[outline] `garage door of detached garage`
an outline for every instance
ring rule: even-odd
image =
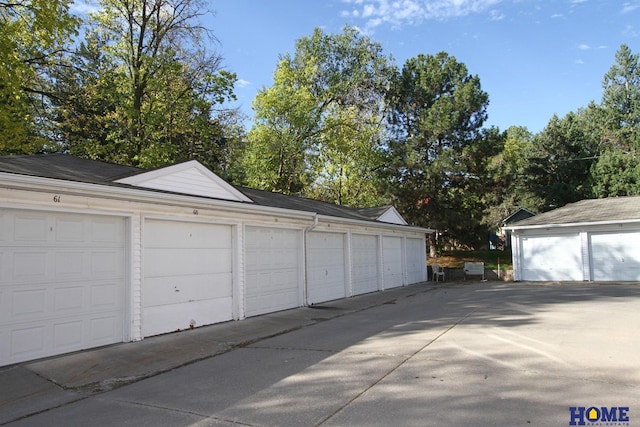
[[[356,295],[373,292],[379,289],[378,268],[379,270],[378,253],[378,236],[370,235],[353,234],[351,239],[352,257],[352,278],[353,294]]]
[[[116,217],[0,209],[0,365],[4,365],[123,341],[125,285],[125,219]]]
[[[640,232],[628,232],[624,233],[594,233],[590,234],[590,246],[592,274],[592,280],[597,281],[640,281],[640,248],[637,243],[640,242]]]
[[[203,223],[156,220],[146,220],[144,224],[144,239],[142,299],[143,303],[142,328],[143,336],[149,336],[188,328],[192,325],[199,326],[225,321],[232,319],[232,226]]]
[[[403,285],[403,268],[402,245],[402,237],[395,237],[385,236],[383,239],[383,262],[384,272],[383,277],[385,289],[399,287]]]
[[[302,306],[300,279],[300,232],[296,230],[249,226],[245,228],[246,262],[246,282],[245,313],[247,317]]]
[[[522,280],[529,281],[583,281],[582,255],[580,234],[576,233],[547,236],[530,236],[522,238]]]
[[[309,303],[313,304],[343,298],[346,296],[345,287],[345,267],[344,244],[344,235],[340,233],[318,232],[310,232],[307,236],[307,257],[308,279],[308,293],[307,298]]]

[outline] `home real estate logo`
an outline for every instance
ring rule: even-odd
[[[569,407],[570,417],[570,426],[629,426],[629,407],[598,407],[592,406],[590,407]]]

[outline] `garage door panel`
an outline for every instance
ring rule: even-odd
[[[522,239],[523,280],[540,281],[579,281],[583,279],[581,243],[579,234],[573,233],[550,236],[529,236]]]
[[[402,238],[398,237],[383,237],[383,277],[385,289],[399,287],[403,285],[403,274],[402,251]]]
[[[181,249],[196,249],[201,248],[210,249],[214,248],[223,249],[231,248],[231,229],[229,226],[203,223],[191,223],[172,221],[160,221],[148,220],[145,235],[145,247],[150,248]]]
[[[152,248],[145,250],[145,277],[156,277],[190,275],[205,274],[209,272],[231,272],[231,253],[230,248],[222,249],[172,249]]]
[[[640,281],[640,250],[637,243],[640,242],[640,232],[625,232],[623,233],[592,233],[590,236],[590,250],[592,262],[592,270],[593,280],[598,281]]]
[[[147,278],[147,285],[154,290],[144,295],[144,307],[209,299],[222,298],[227,298],[232,296],[232,273],[219,273],[217,274],[205,274],[185,276]]]
[[[345,284],[345,268],[344,235],[340,233],[316,232],[312,232],[308,234],[308,299],[310,303],[318,303],[343,298],[346,296]]]
[[[189,328],[192,321],[194,321],[194,327],[222,322],[229,320],[232,316],[231,308],[233,299],[229,298],[223,298],[203,300],[196,302],[187,302],[149,307],[145,308],[145,313],[143,321],[143,336],[150,336]]]
[[[7,350],[0,352],[0,365],[53,355],[122,341],[124,320],[125,252],[125,220],[120,217],[6,209],[1,211],[0,266],[0,335],[6,338]],[[92,324],[110,326],[92,327]]]
[[[377,291],[378,289],[378,236],[353,234],[351,239],[352,255],[352,277],[353,293],[356,295]]]
[[[426,280],[426,252],[423,245],[423,240],[412,238],[406,238],[407,252],[407,278],[408,284],[413,284]]]
[[[232,230],[231,226],[215,224],[157,220],[145,220],[144,229],[143,280],[143,337],[189,328],[192,322],[196,327],[232,319]]]
[[[121,275],[124,267],[124,258],[122,257],[120,252],[111,250],[111,251],[100,250],[98,251],[93,251],[89,253],[91,270],[89,274],[92,277],[103,279],[116,277]]]
[[[246,277],[245,310],[246,317],[297,307],[301,305],[300,272],[300,231],[293,229],[284,229],[268,227],[248,226],[245,231],[246,251]]]
[[[28,243],[38,242],[42,243],[47,242],[48,238],[47,225],[47,218],[45,214],[19,214],[14,217],[13,226],[13,236],[7,236],[11,239],[13,237],[13,242],[30,242]]]

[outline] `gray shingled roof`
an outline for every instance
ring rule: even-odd
[[[345,218],[357,220],[375,221],[377,217],[372,217],[362,213],[357,209],[306,198],[294,196],[290,196],[272,192],[241,187],[235,187],[257,204],[264,206],[274,207],[295,210],[313,212],[321,215]]]
[[[554,225],[563,225],[577,223],[606,222],[614,223],[620,221],[640,220],[640,196],[632,197],[618,197],[599,199],[592,199],[584,200],[566,205],[563,207],[520,221],[512,225],[516,227]]]
[[[0,172],[5,172],[33,176],[82,182],[130,187],[129,185],[117,183],[113,181],[145,172],[148,170],[125,166],[60,154],[41,154],[39,155],[11,156],[0,156]],[[322,215],[364,221],[375,221],[388,207],[357,209],[310,199],[248,188],[235,187],[258,205],[272,207],[316,213]],[[163,192],[159,190],[149,189],[147,191]]]
[[[5,156],[0,157],[0,172],[5,172],[26,175],[93,183],[105,183],[146,171],[139,168],[108,163],[61,154],[41,154],[37,155]]]

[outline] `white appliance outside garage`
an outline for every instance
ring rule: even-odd
[[[0,213],[0,344],[0,365],[14,363],[123,341],[125,286],[125,219],[120,217],[39,211],[2,209]]]
[[[378,236],[374,235],[352,234],[351,238],[352,262],[352,280],[353,294],[356,295],[373,292],[379,290]]]
[[[522,280],[537,281],[583,281],[583,264],[580,234],[575,232],[570,234],[563,234],[536,236],[522,236],[521,241],[521,258],[527,260],[522,270]]]
[[[307,297],[308,303],[314,304],[346,297],[345,281],[344,234],[340,233],[321,232],[315,231],[307,233],[307,270],[308,278],[307,287]]]
[[[301,261],[300,240],[300,231],[292,229],[246,226],[245,231],[246,269],[245,313],[246,317],[298,307],[302,305],[302,291],[299,266]]]
[[[384,270],[383,277],[385,289],[399,287],[403,285],[403,265],[402,242],[402,237],[383,236],[383,264]]]
[[[408,284],[418,283],[426,280],[426,249],[423,239],[407,238],[406,243],[407,271],[407,280]]]
[[[232,226],[194,222],[147,219],[144,226],[143,280],[142,291],[142,336],[148,336],[230,320],[233,316],[232,299]]]
[[[608,233],[594,233],[590,233],[590,248],[592,272],[592,280],[597,281],[640,281],[640,248],[638,244],[640,241],[640,232]]]

